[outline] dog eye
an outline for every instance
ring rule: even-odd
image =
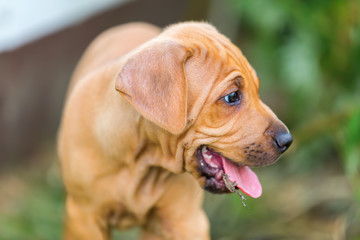
[[[226,102],[230,105],[232,106],[233,105],[239,104],[241,99],[241,95],[240,95],[239,91],[235,91],[237,92],[233,92],[223,97]]]
[[[239,91],[235,91],[237,92],[233,92],[225,96],[224,99],[226,103],[232,106],[233,105],[239,104],[241,99],[241,96]]]

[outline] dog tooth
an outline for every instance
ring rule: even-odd
[[[202,154],[205,154],[207,152],[207,148],[208,147],[204,146],[202,148]]]
[[[214,164],[212,160],[213,156],[210,152],[208,148],[209,147],[203,146],[203,148],[201,150],[202,155],[207,164],[214,168],[218,168],[219,167],[215,164]]]
[[[207,147],[205,145],[202,149],[202,155],[208,159],[210,158],[211,160],[212,155],[207,152],[209,152]]]
[[[209,152],[207,147],[205,146],[203,146],[202,151],[203,154],[208,154],[208,152]]]

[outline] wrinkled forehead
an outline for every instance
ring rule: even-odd
[[[244,80],[253,82],[258,89],[259,85],[259,81],[254,70],[240,50],[225,36],[221,34],[211,25],[204,23],[185,23],[183,24],[178,24],[171,26],[165,30],[165,34],[175,38],[183,45],[193,49],[196,59],[201,62],[198,64],[209,69],[208,71],[219,76],[213,80],[220,81],[235,72],[238,72]]]

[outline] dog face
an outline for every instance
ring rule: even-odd
[[[265,104],[259,99],[259,80],[255,72],[239,49],[235,46],[225,37],[214,30],[204,28],[203,32],[195,30],[198,34],[203,36],[200,42],[193,41],[191,48],[195,50],[185,66],[186,78],[189,85],[188,102],[194,104],[188,107],[189,112],[197,108],[196,103],[200,102],[201,110],[196,110],[196,119],[188,134],[192,138],[188,140],[192,147],[185,153],[187,170],[197,177],[203,187],[207,190],[217,193],[228,192],[222,176],[225,172],[232,181],[236,181],[237,187],[250,196],[257,197],[261,195],[261,185],[256,176],[249,167],[255,167],[268,165],[274,163],[279,157],[292,143],[292,137],[287,128]],[[187,29],[187,34],[191,34],[191,30]]]
[[[116,82],[116,88],[143,116],[174,135],[178,136],[178,141],[187,147],[182,148],[185,169],[197,178],[204,189],[217,193],[228,192],[221,174],[226,173],[231,181],[236,181],[237,187],[250,196],[259,197],[262,191],[261,186],[255,174],[249,168],[273,164],[278,158],[290,145],[292,141],[292,137],[287,128],[265,104],[259,99],[259,80],[255,72],[239,49],[210,25],[202,23],[185,23],[172,26],[166,30],[156,39],[137,50],[127,61]]]
[[[249,168],[268,165],[274,163],[279,157],[290,145],[292,141],[291,135],[286,127],[276,116],[260,99],[258,94],[259,86],[259,81],[255,73],[244,57],[239,52],[236,59],[228,58],[213,86],[194,125],[193,144],[196,149],[189,161],[189,171],[196,171],[196,175],[206,190],[214,192],[227,192],[222,176],[223,173],[229,174],[230,180],[237,182],[239,188],[252,197],[257,197],[261,195],[261,186],[256,176]]]

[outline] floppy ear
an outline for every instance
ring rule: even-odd
[[[170,40],[163,40],[155,39],[150,42],[144,47],[128,58],[116,81],[116,88],[135,108],[142,115],[149,120],[168,131],[174,134],[180,134],[184,129],[186,124],[187,114],[187,85],[184,68],[185,61],[192,54],[185,47],[174,41]]]

